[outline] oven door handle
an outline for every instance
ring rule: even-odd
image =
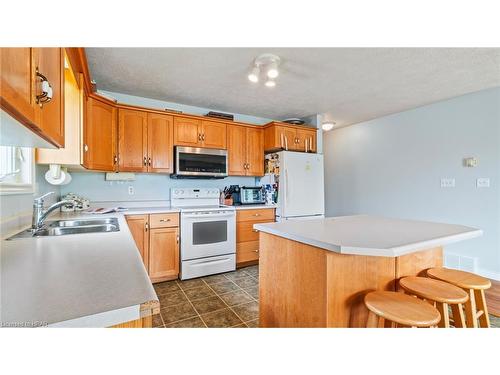
[[[205,219],[229,217],[235,217],[234,212],[230,212],[232,213],[214,214],[207,214],[203,215],[195,214],[181,213],[181,218],[186,218],[193,219],[191,218],[200,219]]]
[[[208,260],[195,263],[194,263],[190,266],[194,267],[199,266],[203,266],[207,264],[217,264],[226,262],[229,260],[231,260],[231,258],[227,257],[226,258],[214,260]]]

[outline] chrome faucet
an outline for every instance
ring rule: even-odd
[[[44,209],[44,199],[55,192],[50,192],[38,198],[34,199],[33,209],[32,226],[32,231],[35,232],[39,231],[42,227],[45,220],[50,213],[60,207],[66,205],[71,206],[75,206],[76,202],[72,200],[65,200],[57,202],[52,205],[45,210]]]

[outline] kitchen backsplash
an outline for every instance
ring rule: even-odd
[[[141,201],[170,200],[170,188],[177,187],[216,187],[221,189],[230,185],[238,185],[255,186],[257,180],[253,177],[228,177],[224,179],[213,180],[197,179],[172,179],[169,175],[149,174],[135,174],[136,181],[105,181],[105,174],[92,172],[71,172],[72,180],[70,184],[61,187],[61,196],[71,192],[87,198],[94,202],[121,201]],[[133,189],[133,194],[129,194],[129,187]]]

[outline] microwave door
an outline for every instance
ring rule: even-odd
[[[176,175],[181,176],[185,176],[218,177],[227,177],[227,150],[208,149],[187,147],[176,147]]]

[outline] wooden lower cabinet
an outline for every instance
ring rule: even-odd
[[[259,234],[257,230],[253,229],[253,224],[261,223],[274,222],[275,213],[273,208],[269,208],[265,209],[238,210],[236,218],[236,259],[237,267],[241,267],[257,263],[259,259]]]
[[[173,214],[130,215],[126,217],[128,225],[142,258],[147,271],[153,283],[177,279],[179,272],[179,240],[178,213]]]

